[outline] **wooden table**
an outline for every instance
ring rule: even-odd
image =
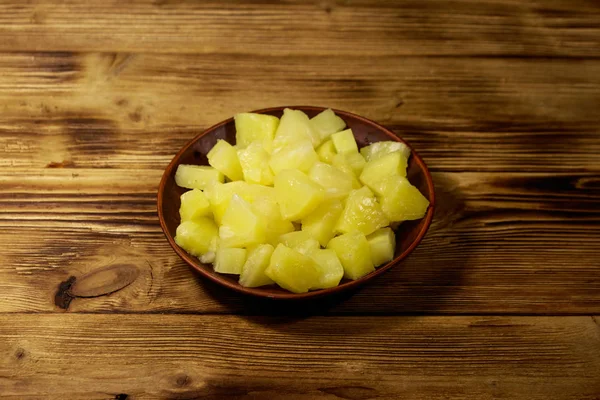
[[[10,399],[458,399],[600,399],[600,2],[594,1],[543,0],[370,1],[259,2],[171,0],[139,1],[3,1],[0,7],[0,397]],[[161,173],[178,149],[196,134],[235,113],[273,105],[327,105],[361,114],[389,126],[418,149],[434,175],[438,201],[434,222],[424,241],[407,261],[356,293],[309,304],[271,303],[245,298],[195,276],[170,248],[158,225],[155,200]],[[82,298],[70,298],[66,289],[76,281]]]

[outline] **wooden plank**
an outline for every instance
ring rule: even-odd
[[[455,171],[476,170],[531,171],[597,170],[600,166],[600,117],[595,106],[600,102],[600,60],[586,60],[430,58],[293,56],[280,60],[275,56],[186,55],[67,53],[4,53],[0,58],[0,105],[3,117],[0,123],[0,167],[68,166],[83,168],[163,168],[185,142],[209,126],[242,111],[284,104],[316,104],[353,111],[390,126],[414,145],[434,170]]]
[[[600,46],[600,7],[593,1],[542,0],[481,2],[474,0],[441,1],[318,1],[306,2],[298,0],[282,2],[196,1],[149,0],[130,2],[69,0],[58,4],[49,0],[38,0],[22,3],[0,2],[0,50],[109,51],[184,53],[241,53],[289,55],[300,54],[317,54],[327,57],[354,54],[366,56],[380,55],[501,55],[598,57]]]
[[[121,315],[5,315],[0,315],[0,389],[5,399],[56,398],[64,396],[75,399],[249,399],[451,399],[595,399],[600,391],[600,339],[597,322],[593,317],[318,317],[304,319],[222,316]]]
[[[597,173],[439,173],[434,173],[438,206],[433,224],[424,241],[405,262],[351,297],[343,296],[315,303],[311,311],[330,314],[361,313],[508,313],[545,314],[596,313],[600,308],[600,265],[597,258],[600,245],[600,196]],[[72,276],[80,278],[87,273],[113,265],[134,265],[140,273],[132,284],[115,293],[100,297],[74,300],[67,308],[73,312],[117,311],[122,312],[229,313],[259,313],[265,311],[265,303],[251,300],[215,286],[195,276],[170,248],[158,225],[154,198],[161,171],[139,170],[55,168],[31,171],[15,169],[0,179],[0,240],[3,244],[0,267],[0,290],[3,294],[0,312],[46,312],[61,311],[54,298],[60,284]],[[287,305],[268,306],[273,313],[287,313]],[[297,311],[308,310],[302,304]]]

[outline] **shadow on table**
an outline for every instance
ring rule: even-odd
[[[277,301],[252,297],[239,294],[200,277],[196,278],[205,292],[226,308],[228,313],[236,314],[254,323],[260,324],[275,330],[288,330],[288,324],[319,316],[350,316],[354,315],[369,316],[396,315],[417,316],[437,313],[452,312],[450,303],[462,285],[463,277],[472,249],[461,244],[466,234],[455,228],[457,224],[465,221],[469,216],[457,182],[451,181],[445,174],[433,174],[436,187],[436,209],[433,224],[420,246],[402,263],[360,288],[312,300],[296,301]],[[351,324],[359,331],[379,328],[375,326]]]
[[[229,289],[196,275],[197,282],[207,294],[214,300],[226,308],[228,313],[234,314],[246,317],[259,316],[274,316],[302,318],[319,315],[327,315],[335,312],[335,309],[352,297],[357,290],[351,290],[327,296],[321,298],[298,301],[292,300],[275,300],[256,297],[235,292]]]

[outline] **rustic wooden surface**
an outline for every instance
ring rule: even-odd
[[[0,377],[0,398],[17,399],[584,399],[600,400],[600,3],[592,0],[500,1],[313,1],[258,2],[171,0],[139,1],[0,1]],[[274,303],[244,298],[196,277],[170,249],[157,224],[155,195],[162,172],[176,151],[194,135],[237,112],[273,105],[324,105],[352,111],[386,124],[416,147],[432,170],[439,204],[431,231],[406,262],[357,292],[307,304]]]

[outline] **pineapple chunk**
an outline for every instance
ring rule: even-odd
[[[352,171],[357,178],[361,173],[366,164],[364,157],[358,153],[350,153],[345,155],[339,154],[335,155],[332,160],[332,165],[339,167],[341,165],[347,165]]]
[[[274,185],[277,202],[279,203],[282,217],[287,220],[292,221],[299,220],[307,216],[319,206],[323,201],[325,197],[324,192],[320,186],[309,179],[307,175],[298,170],[284,170],[275,177]]]
[[[314,260],[318,266],[319,270],[319,283],[310,289],[324,289],[334,287],[338,285],[344,274],[344,269],[335,251],[331,249],[314,249],[306,254]]]
[[[216,253],[216,257],[214,265],[214,271],[219,273],[234,274],[239,275],[242,273],[243,267],[246,261],[247,254],[247,250],[242,248],[229,248],[219,247]]]
[[[346,233],[357,231],[367,235],[382,227],[387,226],[389,222],[372,192],[369,188],[365,186],[360,189],[352,191],[348,197],[345,207],[340,218],[335,228],[336,232]]]
[[[317,155],[310,141],[305,139],[302,139],[281,147],[274,151],[269,162],[271,169],[275,175],[279,174],[282,170],[291,169],[296,169],[307,172],[318,159]]]
[[[383,141],[379,142],[373,143],[360,149],[360,153],[363,155],[367,162],[379,158],[384,155],[394,152],[400,152],[403,156],[403,158],[408,159],[410,156],[410,148],[406,144],[402,142],[390,141]]]
[[[338,169],[344,173],[349,178],[352,183],[352,189],[359,189],[364,186],[363,185],[362,186],[356,177],[356,176],[348,164],[339,164],[333,166]]]
[[[343,131],[332,134],[331,138],[333,142],[337,153],[345,155],[358,152],[358,147],[351,129],[348,129]]]
[[[326,198],[331,199],[340,199],[346,197],[353,188],[354,183],[352,177],[346,172],[341,171],[337,168],[325,163],[318,162],[314,164],[309,173],[309,178],[314,182],[320,185],[324,189]]]
[[[320,245],[318,241],[311,236],[308,232],[298,231],[294,231],[281,235],[278,242],[303,254],[306,254],[313,250],[320,249]]]
[[[240,284],[245,287],[256,287],[273,284],[274,282],[265,274],[265,270],[269,265],[272,254],[274,250],[273,246],[269,244],[261,244],[249,251],[239,279]]]
[[[274,189],[271,187],[255,184],[249,184],[243,181],[236,181],[223,184],[217,184],[212,186],[205,191],[211,205],[211,207],[215,220],[218,224],[221,224],[222,218],[226,210],[233,195],[237,194],[246,201],[250,203],[255,203],[256,199],[268,196],[274,197]]]
[[[238,156],[243,174],[244,180],[249,183],[254,183],[264,185],[273,185],[273,174],[268,166],[269,156],[260,143],[254,142],[244,149],[238,150]]]
[[[428,199],[420,193],[421,192],[404,177],[398,176],[391,176],[377,183],[374,187],[375,192],[380,196],[380,201],[382,210],[390,221],[398,221],[413,220],[423,218],[429,205]]]
[[[348,158],[340,154],[336,154],[333,158],[332,162],[332,166],[336,167],[339,170],[347,174],[349,178],[350,178],[352,182],[352,187],[355,189],[360,189],[363,185],[359,182],[358,177],[355,171],[349,163]]]
[[[320,281],[320,273],[319,268],[313,259],[294,250],[280,243],[274,251],[271,257],[269,267],[265,270],[265,274],[280,286],[294,293],[305,293],[311,288],[318,286]]]
[[[338,132],[344,129],[346,125],[345,122],[330,109],[326,109],[311,119],[310,122],[313,129],[315,131],[319,134],[321,140],[325,140],[334,133]]]
[[[328,243],[327,248],[335,251],[344,269],[344,277],[355,280],[360,278],[375,270],[370,253],[370,246],[364,234],[354,231],[334,238]]]
[[[182,164],[178,166],[175,176],[175,181],[178,186],[190,189],[199,189],[203,190],[211,186],[216,183],[220,183],[224,182],[224,177],[222,173],[212,167],[207,166],[191,165]]]
[[[239,113],[234,116],[236,131],[236,145],[241,149],[245,148],[251,144],[256,142],[260,143],[267,152],[271,153],[275,132],[279,124],[279,118],[270,115],[251,113]]]
[[[385,154],[380,157],[370,161],[365,166],[360,176],[360,181],[367,185],[367,182],[375,182],[389,176],[395,175],[406,176],[406,168],[408,165],[408,161],[402,152],[398,151],[391,153]]]
[[[248,189],[248,183],[241,181],[236,181],[223,184],[216,184],[208,188],[204,193],[206,194],[211,206],[212,211],[216,222],[220,225],[223,217],[226,211],[233,194],[237,194],[249,202]]]
[[[302,254],[306,255],[310,255],[311,252],[321,249],[319,242],[316,240],[312,238],[300,243],[294,247],[293,246],[294,249]]]
[[[392,152],[370,161],[366,165],[359,178],[362,183],[373,189],[377,187],[377,182],[378,182],[391,176],[406,176],[407,160],[401,152]]]
[[[176,244],[184,249],[190,254],[198,257],[214,249],[213,247],[218,235],[218,230],[213,220],[206,218],[198,218],[193,221],[184,221],[177,227],[175,239]]]
[[[352,153],[347,155],[346,156],[346,161],[350,166],[356,175],[359,176],[363,170],[366,164],[366,161],[363,156],[359,153]]]
[[[328,140],[321,144],[316,151],[318,156],[321,161],[326,163],[331,164],[335,155],[337,154],[332,140]]]
[[[378,230],[367,236],[367,240],[369,244],[372,262],[376,267],[385,264],[393,259],[396,245],[394,233],[391,228],[387,227]]]
[[[255,202],[258,198],[265,197],[270,197],[274,198],[275,194],[274,188],[270,186],[263,185],[257,184],[247,184],[241,188],[241,192],[240,194],[242,198],[251,203]]]
[[[207,156],[209,164],[232,181],[242,180],[244,178],[237,153],[236,148],[234,147],[224,140],[219,139],[213,148],[209,152]]]
[[[210,204],[205,194],[200,189],[193,189],[182,194],[180,198],[181,200],[181,205],[179,210],[181,221],[193,220],[198,218],[212,215]]]
[[[306,217],[302,219],[302,232],[305,232],[318,241],[322,246],[326,246],[334,235],[334,228],[342,212],[343,207],[340,201],[329,201],[319,206],[316,210]]]
[[[264,243],[266,240],[266,233],[260,218],[253,213],[250,204],[244,200],[239,195],[234,194],[231,199],[224,215],[223,216],[221,225],[219,229],[220,246],[225,247],[244,247],[252,245]]]
[[[275,135],[273,145],[274,151],[290,145],[299,140],[309,140],[313,147],[317,147],[321,140],[320,136],[317,132],[313,130],[312,126],[308,117],[305,113],[299,110],[294,110],[285,108]]]
[[[266,234],[266,242],[276,246],[279,242],[279,236],[286,233],[294,231],[294,227],[292,223],[283,219],[279,206],[275,198],[274,189],[270,188],[273,192],[268,195],[257,197],[252,204],[252,209],[255,214],[260,217],[262,223],[265,228]]]
[[[281,235],[279,238],[279,243],[283,244],[288,247],[295,248],[304,242],[309,241],[314,239],[308,232],[302,231],[294,231]],[[318,243],[317,246],[318,248]]]

